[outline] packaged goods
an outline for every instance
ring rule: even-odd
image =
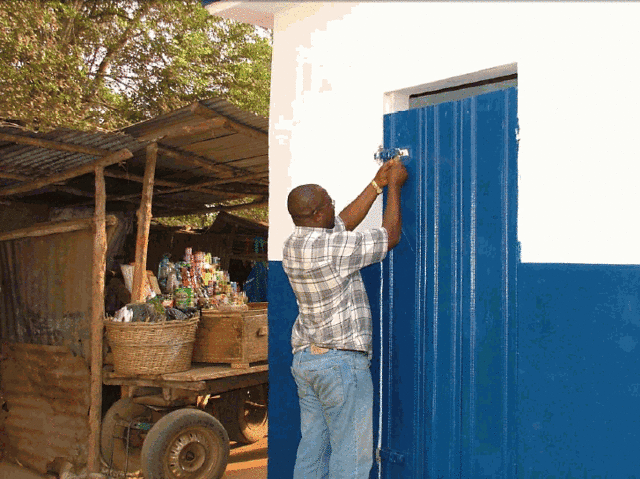
[[[226,306],[241,306],[247,303],[246,296],[235,282],[231,282],[228,272],[220,269],[220,258],[203,251],[193,251],[191,247],[186,247],[184,255],[184,261],[170,263],[168,254],[164,255],[158,270],[161,288],[166,297],[171,295],[173,299],[173,307],[182,310],[195,307],[204,308],[217,308],[222,305]]]

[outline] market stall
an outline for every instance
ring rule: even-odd
[[[24,239],[7,235],[0,243],[7,245],[1,258],[3,295],[0,301],[0,323],[5,354],[0,361],[6,413],[5,429],[9,451],[22,463],[44,474],[57,459],[69,462],[76,469],[98,474],[102,469],[101,438],[104,343],[104,294],[106,273],[118,264],[130,264],[117,259],[127,233],[135,231],[130,297],[132,303],[144,302],[148,267],[147,256],[151,218],[227,210],[264,205],[268,193],[267,120],[239,110],[221,99],[203,101],[114,133],[90,133],[61,130],[36,134],[11,125],[0,125],[0,219],[0,234],[16,235],[16,228],[41,230],[43,220],[46,226],[78,221],[85,223],[84,256],[63,262],[71,241],[63,239],[56,250],[51,238],[67,238],[70,233],[58,230],[40,241],[40,262],[15,257],[15,245]],[[63,413],[74,414],[79,424],[73,431],[62,428],[47,429]],[[58,388],[38,380],[53,371],[62,385]],[[108,236],[110,214],[118,217],[119,231]],[[230,208],[210,205],[245,197],[245,202]],[[5,379],[8,373],[23,378],[23,383],[14,388]],[[159,390],[171,403],[172,395],[181,391],[174,383],[167,391]],[[24,291],[30,291],[41,307],[30,308]],[[28,409],[40,411],[38,421],[19,412]],[[70,281],[50,280],[52,264],[58,276]],[[122,389],[131,397],[142,389],[135,387]],[[88,297],[76,307],[73,298]],[[75,335],[65,332],[74,324]],[[75,433],[80,430],[88,431],[88,436]],[[58,304],[67,305],[58,314]],[[51,297],[50,303],[40,299]],[[37,443],[41,438],[49,443]]]

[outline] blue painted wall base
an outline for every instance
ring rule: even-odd
[[[640,478],[640,413],[638,409],[640,396],[640,266],[545,264],[520,264],[518,280],[518,391],[519,477],[535,479],[568,478]]]
[[[626,478],[630,479],[640,477],[637,451],[640,444],[640,306],[640,266],[544,264],[520,264],[518,268],[518,305],[517,456],[517,477],[529,479],[579,478],[583,479]],[[296,302],[280,262],[269,262],[270,381],[269,478],[290,478],[292,474],[299,434],[299,409],[295,385],[290,373],[290,330],[297,313]],[[379,267],[373,266],[363,271],[374,315],[378,318]],[[374,385],[378,378],[377,352],[372,365]],[[407,397],[402,400],[407,407],[412,407],[414,397]],[[374,326],[374,349],[378,349],[378,332]],[[493,477],[503,477],[499,470]],[[377,477],[375,467],[371,477]]]

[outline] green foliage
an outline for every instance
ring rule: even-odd
[[[242,108],[268,116],[271,51],[271,39],[268,33],[245,24],[227,21],[209,15],[198,0],[157,0],[137,1],[115,0],[3,0],[0,4],[0,107],[0,117],[21,120],[31,128],[44,130],[61,126],[85,130],[111,130],[142,121],[201,99],[222,96]]]
[[[268,210],[268,206],[263,206],[244,210],[237,210],[232,213],[236,215],[251,220],[268,224],[269,219]]]
[[[202,228],[212,225],[217,215],[216,211],[211,213],[197,214],[174,217],[153,218],[152,222],[167,226],[189,226],[193,228]],[[258,222],[268,224],[268,206],[259,206],[250,208],[229,211],[230,213],[239,217]],[[252,198],[242,198],[244,199],[230,200],[222,204],[225,206],[231,206],[239,204],[249,203]]]

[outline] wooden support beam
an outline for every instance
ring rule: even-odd
[[[95,168],[95,206],[94,217],[95,227],[92,270],[92,290],[91,323],[90,327],[91,335],[91,347],[90,370],[91,374],[90,387],[89,429],[88,470],[91,474],[101,472],[100,449],[100,436],[102,401],[102,373],[104,317],[104,290],[107,246],[106,227],[106,192],[102,165]]]
[[[231,182],[237,178],[257,174],[248,169],[234,166],[230,164],[218,162],[195,154],[161,145],[158,145],[159,151],[165,156],[182,161],[186,164],[201,168],[219,175],[222,172],[227,175],[231,174],[231,177],[227,177]],[[262,176],[268,176],[268,172],[264,172]]]
[[[23,193],[35,190],[51,184],[65,181],[69,179],[93,172],[98,168],[104,168],[112,164],[118,163],[132,157],[132,153],[128,149],[124,149],[100,158],[92,162],[79,167],[68,170],[61,173],[38,179],[29,183],[21,185],[2,188],[0,190],[0,197]]]
[[[150,131],[136,138],[141,141],[152,141],[154,142],[164,138],[169,139],[195,135],[205,133],[216,128],[224,127],[226,120],[225,118],[220,117],[210,119],[193,126],[183,125],[164,127]]]
[[[109,150],[85,146],[59,142],[26,136],[0,133],[0,141],[8,141],[16,143],[61,151],[86,154],[92,156],[106,156],[114,152]]]
[[[139,176],[128,173],[123,173],[117,172],[105,171],[105,176],[107,177],[142,183],[144,182],[144,177]],[[154,183],[155,186],[172,187],[176,187],[185,186],[181,183],[170,181],[162,180],[155,178]]]
[[[27,181],[31,178],[26,177],[26,176],[3,172],[0,171],[0,178],[9,179],[19,181]]]
[[[207,190],[202,190],[202,192],[210,194],[215,194],[221,196],[223,196],[227,199],[234,199],[248,196],[248,195],[235,192],[230,192],[223,190],[217,190],[213,191]],[[126,195],[116,196],[109,197],[111,202],[116,201],[126,201],[130,202],[134,199],[142,197],[140,193]],[[160,196],[166,192],[166,190],[159,190],[154,192],[156,196]],[[184,191],[192,189],[192,188],[182,188],[178,191]]]
[[[182,161],[186,164],[204,169],[218,174],[222,171],[228,174],[231,171],[235,172],[237,169],[216,161],[205,158],[195,154],[161,145],[159,145],[159,151],[165,156]]]
[[[31,237],[37,237],[70,232],[91,228],[95,222],[94,218],[83,218],[74,220],[55,222],[43,223],[39,223],[29,227],[3,233],[0,233],[0,241],[6,241],[26,238]],[[117,218],[112,215],[108,215],[105,221],[107,225],[113,225],[117,224]]]
[[[200,183],[190,186],[185,186],[163,190],[156,193],[160,195],[176,193],[189,190],[209,188],[213,186],[231,183],[246,180],[265,177],[270,173],[266,172],[261,172],[259,173],[252,173],[235,177],[217,179]]]
[[[156,186],[178,188],[182,188],[182,191],[190,190],[195,191],[199,191],[210,194],[214,193],[218,193],[221,191],[212,191],[206,188],[206,186],[194,185],[189,186],[182,183],[154,178],[154,187]],[[134,175],[127,173],[111,172],[105,171],[105,176],[120,179],[142,183],[144,182],[144,178],[140,176]],[[267,176],[269,172],[265,172],[264,175]],[[137,194],[133,197],[138,197],[141,195]]]
[[[134,268],[132,300],[134,302],[144,301],[144,279],[146,276],[146,269],[148,242],[150,224],[152,215],[152,202],[154,179],[157,157],[158,148],[156,142],[147,146],[146,157],[146,162],[142,194],[140,205],[137,215],[138,224],[136,240],[136,244],[135,263]]]
[[[94,198],[94,194],[80,189],[64,186],[55,186],[51,189],[62,192],[77,196],[89,198]]]
[[[200,187],[209,187],[224,184],[233,183],[238,181],[242,181],[261,178],[268,177],[269,173],[267,170],[266,172],[250,173],[230,178],[226,178],[218,179],[197,184]]]
[[[235,131],[240,134],[253,138],[266,141],[268,137],[267,133],[257,129],[241,124],[226,117],[226,122],[225,127]],[[190,110],[195,114],[204,118],[220,118],[221,116],[213,110],[212,110],[198,102],[190,106]]]

